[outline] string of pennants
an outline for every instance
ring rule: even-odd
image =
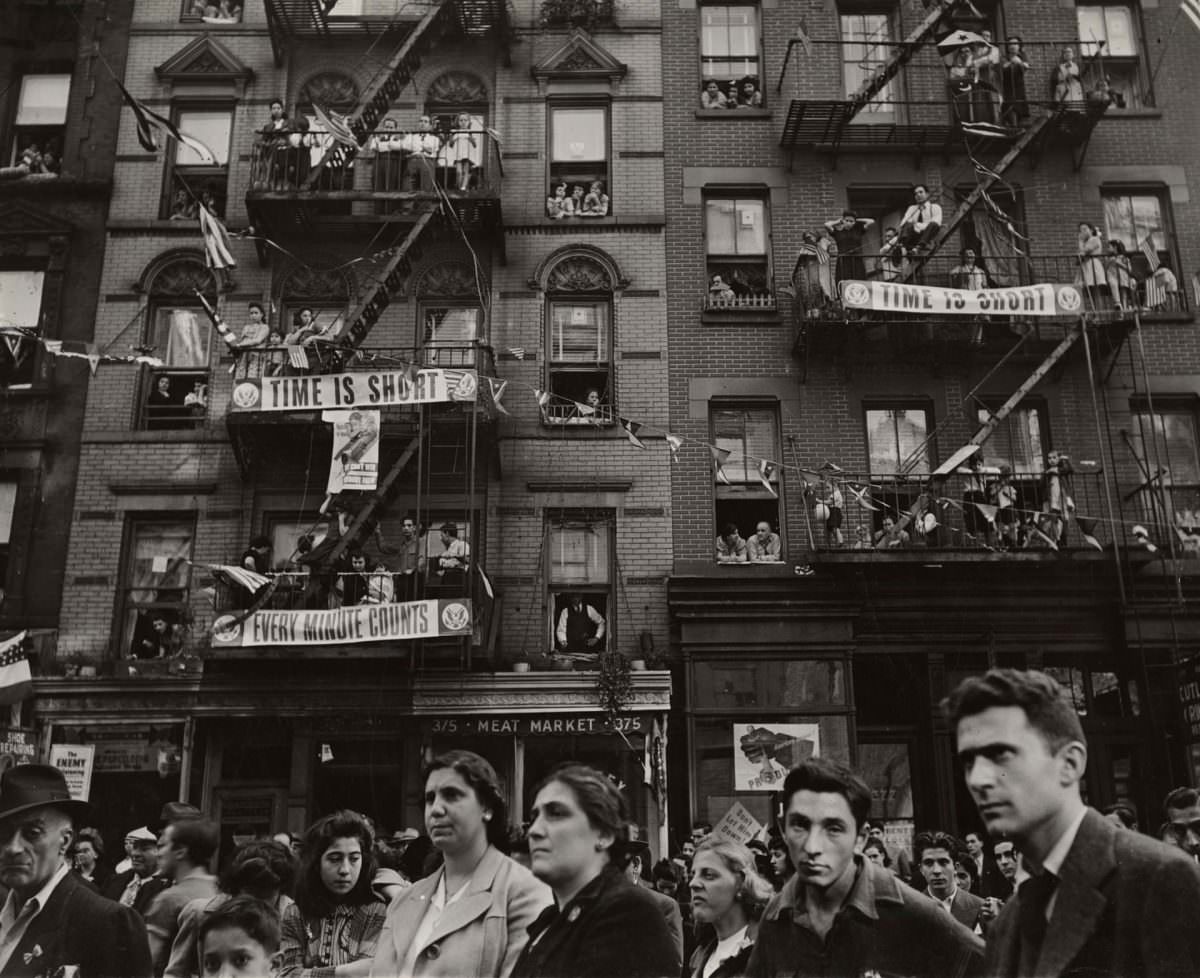
[[[132,353],[125,355],[102,352],[97,344],[89,342],[66,341],[42,337],[32,328],[15,326],[0,327],[0,337],[14,358],[21,344],[28,342],[41,345],[51,356],[86,360],[94,377],[100,363],[121,363],[161,367],[165,365],[163,360],[153,355],[153,347],[131,347]]]

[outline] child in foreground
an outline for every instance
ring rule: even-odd
[[[253,897],[237,897],[223,904],[204,918],[198,929],[197,944],[203,978],[274,978],[279,968],[280,923],[276,910]]]

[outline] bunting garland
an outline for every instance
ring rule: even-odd
[[[778,494],[771,481],[777,470],[777,465],[764,459],[759,460],[758,471],[760,480],[771,496],[777,498]]]
[[[130,348],[134,351],[128,355],[101,354],[94,343],[76,342],[72,344],[83,349],[67,349],[66,341],[39,337],[35,331],[20,327],[0,327],[0,337],[7,344],[24,340],[40,344],[51,356],[72,359],[83,359],[87,361],[93,377],[100,363],[121,363],[159,367],[164,366],[164,361],[152,355],[151,348]]]
[[[506,416],[510,414],[506,407],[502,404],[502,398],[508,384],[507,380],[499,380],[489,377],[488,380],[493,407],[498,411]]]
[[[715,470],[716,480],[725,485],[731,485],[730,481],[724,470],[724,466],[731,454],[730,451],[715,446],[709,445],[710,451]]]
[[[672,433],[667,433],[665,439],[670,450],[673,464],[679,462],[679,452],[682,445],[682,439]]]
[[[647,450],[647,446],[638,438],[638,432],[644,427],[639,423],[626,418],[619,418],[619,423],[624,430],[630,443],[635,447],[642,450]]]

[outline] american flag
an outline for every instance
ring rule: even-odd
[[[1182,0],[1181,5],[1182,12],[1186,14],[1196,28],[1200,31],[1200,0]]]
[[[26,630],[0,643],[0,704],[11,704],[19,702],[28,695],[32,687],[32,680],[29,662],[23,647],[23,642],[27,635]]]
[[[1151,274],[1159,269],[1160,263],[1157,251],[1154,247],[1152,239],[1153,235],[1149,233],[1146,238],[1141,241],[1140,246],[1140,250],[1147,260]]]
[[[1145,289],[1146,307],[1153,310],[1166,304],[1166,290],[1161,278],[1158,274],[1151,274],[1145,282]]]
[[[209,268],[223,269],[236,268],[236,261],[231,252],[230,234],[217,215],[204,204],[200,203],[198,209],[198,217],[204,245],[206,262]]]
[[[264,586],[270,583],[270,579],[264,575],[246,568],[233,565],[211,565],[211,569],[215,575],[243,588],[249,592],[254,593]]]
[[[126,102],[134,113],[137,124],[137,137],[140,144],[147,152],[156,152],[159,148],[156,133],[160,131],[191,149],[199,157],[201,165],[214,165],[218,162],[215,153],[201,141],[182,132],[178,128],[170,119],[157,113],[133,96],[118,80],[114,79]]]
[[[290,365],[295,368],[301,370],[307,370],[311,367],[308,357],[307,351],[303,346],[295,345],[287,345],[286,350]]]
[[[514,358],[518,360],[524,360],[526,355],[525,349],[520,347],[508,348],[508,353]]]
[[[319,105],[313,104],[313,112],[317,117],[322,128],[337,142],[352,148],[357,151],[360,147],[357,139],[347,123],[346,117],[335,112],[322,109]]]

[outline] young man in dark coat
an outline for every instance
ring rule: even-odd
[[[855,851],[865,840],[872,795],[867,784],[842,764],[823,758],[811,758],[790,771],[783,784],[784,837],[797,872],[768,905],[760,923],[757,940],[746,970],[747,978],[807,978],[819,975],[904,975],[913,978],[956,978],[980,966],[984,942],[929,899]]]
[[[99,896],[92,887],[70,871],[66,856],[74,836],[73,817],[87,811],[86,804],[72,800],[63,774],[54,767],[24,764],[10,769],[0,776],[0,882],[10,889],[0,914],[0,976],[7,978],[60,974],[74,966],[80,978],[149,978],[152,972],[146,931],[140,917],[131,909]]]
[[[1200,906],[1200,867],[1178,850],[1133,832],[1118,829],[1083,803],[1080,786],[1087,764],[1087,746],[1077,714],[1054,679],[1043,673],[1004,669],[963,681],[946,703],[946,713],[957,734],[957,751],[968,786],[989,833],[1011,839],[1021,855],[1016,891],[989,930],[985,973],[998,978],[1117,975],[1127,978],[1178,978],[1200,975],[1200,929],[1195,926],[1196,907]]]

